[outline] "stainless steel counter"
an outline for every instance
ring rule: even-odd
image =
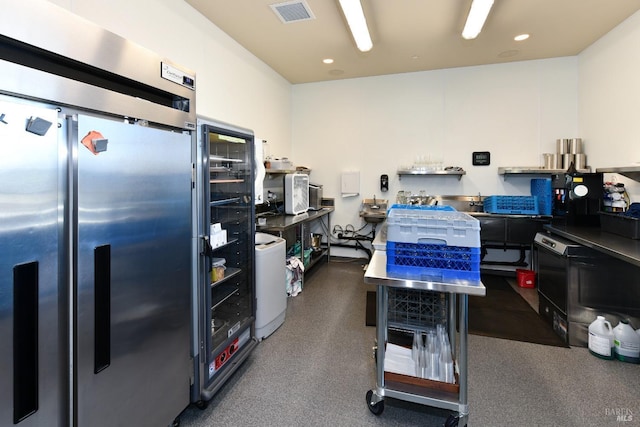
[[[520,219],[545,219],[549,220],[552,218],[551,216],[535,214],[502,214],[482,212],[464,212],[471,216],[479,219],[482,218],[497,218]]]
[[[370,284],[392,287],[396,287],[452,293],[482,296],[486,295],[486,289],[480,281],[475,282],[464,280],[460,280],[444,282],[427,281],[409,277],[389,276],[386,271],[386,251],[376,250],[373,255],[365,274],[365,283]]]
[[[377,251],[379,250],[386,251],[387,231],[387,225],[386,221],[381,224],[378,232],[375,237],[372,243],[373,248]]]
[[[258,225],[256,230],[266,232],[283,232],[302,223],[314,221],[334,211],[334,207],[325,207],[317,211],[308,211],[308,212],[296,215],[286,215],[266,216],[267,221],[266,225]]]
[[[595,227],[583,227],[550,225],[545,225],[544,229],[565,238],[609,255],[640,267],[640,240],[636,240],[603,231],[599,228]]]

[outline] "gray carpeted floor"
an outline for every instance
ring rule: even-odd
[[[333,262],[319,266],[308,276],[302,294],[289,299],[285,323],[272,335],[260,343],[247,361],[203,410],[190,406],[180,417],[181,427],[229,426],[440,426],[446,421],[449,411],[386,398],[384,412],[378,417],[370,412],[365,401],[365,392],[375,386],[373,351],[375,328],[365,326],[366,291],[375,288],[364,284],[362,262]],[[469,426],[479,427],[510,426],[640,426],[640,365],[597,359],[584,348],[563,348],[469,335]]]

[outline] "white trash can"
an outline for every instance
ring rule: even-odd
[[[255,336],[260,341],[270,335],[285,322],[287,302],[285,264],[286,260],[286,241],[279,237],[264,233],[255,233],[256,295],[256,309]]]

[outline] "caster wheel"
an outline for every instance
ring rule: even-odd
[[[199,400],[200,401],[196,401],[194,404],[198,409],[203,410],[207,408],[208,404],[208,402],[207,401]]]
[[[373,394],[373,390],[369,390],[366,394],[366,399],[369,410],[376,416],[381,415],[384,409],[384,401],[382,400],[372,405],[371,403],[371,399]]]
[[[459,421],[459,417],[453,415],[449,415],[449,416],[444,425],[444,427],[459,427]],[[461,427],[466,427],[466,423],[465,426],[460,426]]]

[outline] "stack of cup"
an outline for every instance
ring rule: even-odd
[[[412,351],[412,358],[415,364],[415,377],[426,379],[450,383],[455,383],[454,372],[454,365],[449,338],[444,325],[437,325],[437,330],[428,330],[426,334],[426,340],[423,341],[422,331],[414,331]]]
[[[566,170],[570,168],[572,163],[576,170],[586,169],[586,156],[583,151],[582,142],[582,138],[574,138],[566,139],[556,139],[556,153],[543,153],[543,169],[557,169]]]
[[[439,348],[437,335],[431,330],[427,335],[427,344],[425,348],[425,359],[427,363],[427,367],[426,374],[423,378],[434,380],[439,380],[439,355],[440,350]]]

